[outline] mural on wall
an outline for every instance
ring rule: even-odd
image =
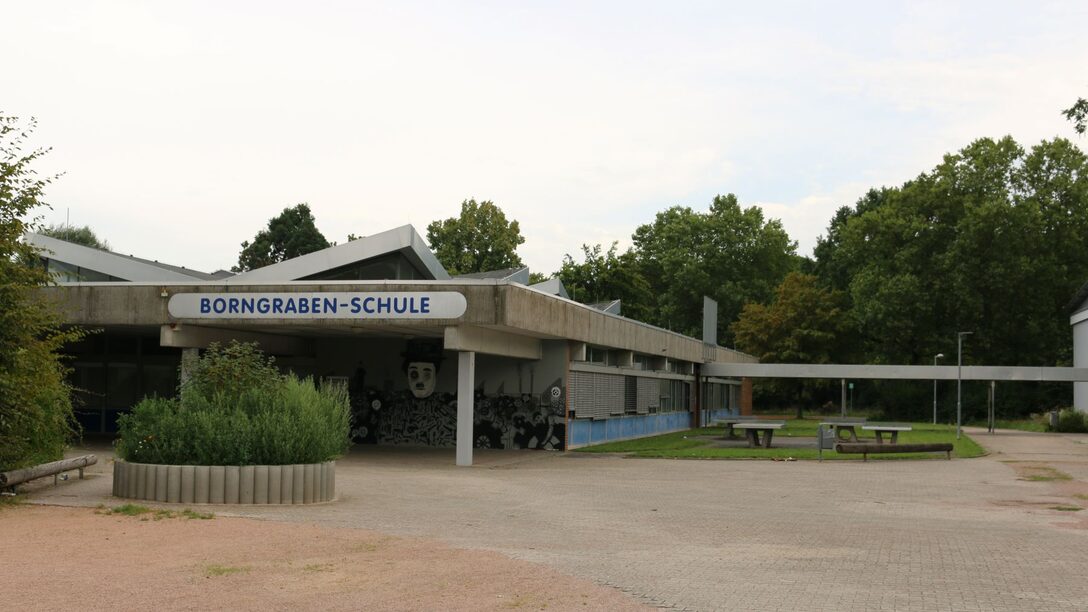
[[[354,417],[353,438],[361,443],[402,444],[450,447],[456,444],[456,394],[432,391],[427,397],[418,397],[415,389],[388,392],[360,384],[353,384],[351,391],[352,408]],[[540,397],[529,394],[486,396],[478,389],[475,395],[474,426],[474,446],[480,448],[533,449],[563,450],[565,442],[565,403],[562,379],[557,379]],[[352,383],[363,383],[365,374],[355,377]]]
[[[428,398],[433,394],[437,378],[437,374],[443,359],[443,349],[441,340],[421,339],[408,340],[407,349],[402,355],[404,359],[402,369],[408,377],[409,388],[413,396],[418,399]]]

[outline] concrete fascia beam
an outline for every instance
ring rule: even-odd
[[[541,341],[538,339],[475,326],[456,326],[444,328],[444,346],[446,350],[468,351],[478,353],[534,360],[539,360],[542,355]]]
[[[166,347],[191,348],[205,348],[212,343],[226,344],[233,340],[249,343],[257,342],[265,353],[284,355],[305,355],[312,354],[312,343],[306,339],[290,336],[257,332],[179,324],[167,324],[160,326],[160,345]]]

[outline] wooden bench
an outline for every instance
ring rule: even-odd
[[[867,454],[898,453],[923,452],[945,452],[950,461],[953,444],[949,443],[921,443],[888,445],[876,443],[844,443],[840,442],[835,445],[836,452],[842,454],[863,454],[863,461],[867,461]]]
[[[712,425],[726,427],[726,433],[724,438],[729,439],[735,439],[736,437],[734,427],[737,423],[749,422],[759,420],[754,416],[733,416],[724,418],[716,419],[712,422]]]
[[[0,488],[10,489],[14,492],[14,487],[19,484],[50,475],[54,476],[54,484],[57,484],[57,478],[60,473],[78,469],[80,479],[84,479],[84,468],[97,463],[97,457],[92,454],[72,458],[4,472],[0,472]]]
[[[883,444],[884,441],[882,435],[884,433],[891,433],[889,444],[896,444],[898,439],[899,432],[908,431],[912,431],[912,425],[905,423],[868,423],[861,426],[864,431],[874,431],[877,444]]]
[[[785,426],[785,421],[752,420],[733,424],[733,428],[745,430],[749,448],[760,447],[760,432],[763,432],[763,448],[770,448],[774,430],[780,429]]]

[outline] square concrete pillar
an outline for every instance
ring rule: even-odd
[[[475,353],[471,351],[460,351],[458,355],[457,415],[456,424],[456,466],[472,466],[473,438],[474,410],[474,385]]]

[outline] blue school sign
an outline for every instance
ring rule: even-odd
[[[454,319],[461,317],[467,309],[466,298],[459,292],[319,292],[261,293],[233,292],[229,293],[181,293],[171,296],[168,305],[169,315],[181,319]]]

